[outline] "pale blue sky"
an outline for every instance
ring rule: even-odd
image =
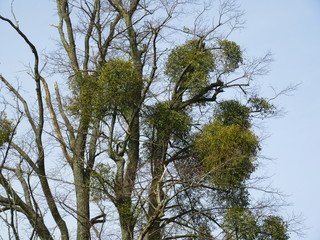
[[[306,240],[320,240],[320,228],[319,221],[320,209],[319,205],[320,199],[320,176],[319,172],[320,166],[320,157],[319,153],[320,145],[319,137],[320,133],[320,101],[319,97],[320,83],[320,1],[314,0],[270,0],[266,1],[252,0],[242,0],[242,6],[246,13],[246,28],[237,35],[239,42],[245,45],[250,54],[262,54],[269,49],[272,53],[274,60],[270,67],[271,72],[261,80],[265,86],[271,85],[280,90],[291,84],[302,83],[290,97],[281,97],[275,102],[284,108],[286,114],[281,118],[274,119],[267,122],[267,130],[270,136],[264,143],[263,154],[274,159],[267,165],[269,174],[274,174],[272,178],[273,185],[289,196],[287,200],[293,204],[288,208],[288,212],[293,211],[297,214],[302,213],[305,219],[305,225],[311,229],[306,229]],[[299,239],[294,236],[290,239]]]
[[[293,205],[286,209],[290,213],[302,214],[305,219],[305,225],[310,228],[305,230],[307,240],[320,240],[320,226],[319,222],[320,210],[320,172],[320,140],[320,99],[320,33],[320,0],[241,0],[241,5],[246,14],[246,28],[232,36],[238,43],[246,48],[249,55],[260,56],[270,50],[273,55],[274,61],[270,67],[270,73],[259,80],[262,85],[262,92],[270,93],[270,85],[280,90],[292,84],[302,83],[290,96],[282,96],[276,100],[276,104],[284,108],[286,114],[280,118],[269,120],[265,123],[266,130],[271,136],[263,142],[263,155],[274,159],[265,166],[267,172],[272,176],[271,180],[272,184],[284,193],[289,195],[288,200]],[[53,10],[54,2],[39,0],[15,0],[15,11],[21,27],[40,50],[44,49],[53,45],[52,39],[57,37],[55,29],[49,25],[57,22]],[[30,54],[29,50],[4,23],[0,23],[0,72],[8,77],[14,77],[19,71],[24,69],[24,64]],[[0,0],[0,12],[5,16],[10,16],[10,0]],[[20,82],[27,81],[33,82],[22,75]],[[297,236],[292,236],[292,240],[298,240]]]

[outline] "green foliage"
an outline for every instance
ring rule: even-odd
[[[198,226],[197,231],[197,232],[193,233],[198,236],[192,237],[191,236],[190,240],[213,240],[216,238],[212,237],[211,233],[211,229],[205,224],[200,224],[202,225]]]
[[[251,126],[251,119],[250,119],[253,114],[259,115],[263,117],[268,117],[266,116],[274,115],[276,110],[275,106],[270,103],[266,98],[256,97],[251,97],[245,106],[236,100],[231,100],[223,101],[217,104],[214,112],[215,116],[215,120],[220,121],[224,124],[227,125],[237,124],[245,128],[249,129]]]
[[[218,46],[214,46],[212,49],[206,48],[204,43],[200,40],[189,40],[183,45],[175,47],[169,54],[165,67],[165,74],[170,77],[171,81],[177,85],[180,90],[187,90],[188,94],[195,95],[204,87],[208,85],[210,81],[209,76],[210,72],[212,72],[220,66],[221,66],[223,73],[229,73],[235,71],[240,65],[243,62],[241,49],[235,42],[224,40],[219,40],[217,43]]]
[[[249,206],[250,204],[250,194],[246,185],[246,183],[238,183],[238,185],[232,186],[224,185],[226,186],[217,186],[214,193],[214,202],[223,208],[227,209],[235,207],[242,207],[244,208]]]
[[[10,141],[10,137],[13,132],[13,125],[12,121],[8,120],[5,113],[1,112],[3,113],[0,113],[0,148],[4,144]]]
[[[285,240],[289,239],[288,231],[288,227],[287,223],[277,216],[269,216],[265,217],[259,216],[255,216],[250,210],[243,208],[239,207],[235,207],[228,210],[224,218],[224,222],[223,227],[226,232],[226,238],[232,240]]]
[[[242,53],[239,45],[232,41],[224,40],[219,40],[218,43],[221,50],[219,54],[219,58],[223,63],[223,69],[225,73],[227,73],[234,72],[240,65],[243,62]]]
[[[108,186],[112,185],[112,180],[114,176],[114,172],[113,172],[111,167],[107,165],[101,163],[96,165],[95,169],[93,172],[90,184],[91,194],[91,196],[92,200],[96,201],[104,199],[108,198],[107,197],[106,192],[108,192]]]
[[[215,61],[214,56],[211,51],[205,48],[204,44],[197,40],[189,40],[183,46],[178,46],[172,50],[168,57],[165,67],[165,74],[170,77],[173,82],[181,82],[181,88],[187,88],[192,93],[197,92],[208,83],[209,72],[213,71],[215,65]]]
[[[190,128],[191,123],[190,118],[185,112],[173,110],[167,102],[160,102],[154,105],[155,106],[150,107],[148,115],[146,120],[148,125],[156,129],[160,138],[173,134],[175,136],[182,136],[188,132]]]
[[[259,144],[258,137],[249,130],[244,128],[237,124],[225,125],[221,121],[216,121],[204,127],[203,131],[198,136],[195,142],[195,150],[202,161],[205,170],[211,177],[214,184],[221,187],[235,187],[240,186],[243,182],[249,178],[251,174],[255,169],[254,161],[258,150],[259,150]]]
[[[140,100],[140,94],[143,82],[136,67],[133,63],[134,62],[121,59],[114,59],[109,61],[104,65],[100,71],[99,78],[98,78],[101,85],[102,91],[104,98],[105,103],[114,107],[116,106],[121,109],[125,109],[129,108],[133,104],[137,104]]]
[[[257,237],[259,232],[259,228],[255,217],[250,210],[243,208],[239,207],[235,207],[228,210],[224,219],[225,223],[224,221],[223,227],[227,232],[227,239],[233,240],[255,240]]]
[[[258,138],[250,129],[251,124],[250,119],[250,108],[242,104],[235,100],[223,101],[217,104],[214,111],[214,122],[204,127],[203,131],[196,138],[194,150],[202,165],[205,172],[209,174],[214,183],[218,188],[217,196],[219,200],[224,202],[227,206],[246,206],[248,203],[248,193],[243,187],[245,180],[247,180],[256,167],[254,163],[256,155],[259,150],[259,142]]]
[[[240,186],[250,175],[255,169],[253,162],[259,149],[259,142],[257,136],[252,133],[248,128],[250,127],[249,113],[249,109],[238,102],[234,100],[229,101],[225,101],[218,104],[215,110],[215,121],[211,124],[206,126],[198,137],[195,146],[202,159],[205,169],[207,169],[213,177],[215,183],[221,187],[232,186]]]
[[[285,240],[289,239],[288,230],[288,224],[279,217],[277,216],[268,216],[267,218],[263,220],[263,223],[261,227],[261,231],[260,235],[259,240]]]
[[[73,91],[73,95],[70,99],[69,109],[74,113],[79,114],[85,114],[89,116],[93,115],[99,117],[103,116],[111,109],[116,108],[125,111],[130,108],[133,104],[137,104],[140,99],[139,97],[142,86],[142,80],[132,61],[130,61],[119,59],[114,59],[105,63],[99,72],[93,75],[85,74],[77,74],[70,80],[70,87]]]
[[[265,117],[270,115],[274,115],[276,109],[274,105],[273,105],[265,98],[254,96],[255,97],[251,97],[248,102],[251,110],[252,112],[256,112],[260,114],[261,116]]]
[[[226,125],[229,125],[236,124],[245,128],[250,128],[251,125],[250,120],[250,109],[242,104],[235,100],[230,100],[228,101],[224,101],[217,104],[215,111],[215,118],[216,120],[221,122]]]
[[[84,115],[90,117],[94,110],[97,110],[97,106],[95,106],[95,102],[97,102],[97,98],[100,98],[101,94],[100,86],[96,76],[92,76],[88,74],[84,74],[78,73],[71,78],[69,82],[69,86],[72,90],[72,96],[68,98],[69,101],[68,106],[68,110],[77,115]]]

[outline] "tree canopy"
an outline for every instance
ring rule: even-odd
[[[29,46],[34,57],[32,70],[27,70],[34,81],[35,100],[25,96],[23,86],[18,86],[4,74],[0,75],[1,87],[5,101],[1,102],[0,127],[1,166],[0,171],[0,217],[9,239],[119,239],[128,240],[201,239],[284,240],[289,239],[289,222],[274,213],[274,203],[262,203],[252,198],[250,178],[259,166],[257,161],[262,142],[253,127],[259,119],[272,116],[277,112],[270,100],[250,90],[251,85],[264,71],[269,60],[268,56],[250,58],[236,42],[229,40],[230,34],[242,25],[242,13],[235,0],[220,1],[220,5],[202,5],[195,1],[174,0],[170,1],[110,0],[56,0],[56,7],[52,12],[57,14],[55,26],[59,43],[57,47],[50,49],[51,53],[41,58],[37,49],[16,21],[0,14],[0,24],[8,24],[21,40],[21,44]],[[61,79],[53,86],[47,82],[55,77]],[[238,98],[231,98],[231,92],[237,92]],[[192,7],[198,14],[187,13]],[[204,23],[213,20],[211,26]]]

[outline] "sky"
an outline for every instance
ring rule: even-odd
[[[320,167],[319,144],[320,129],[319,125],[320,119],[320,100],[318,99],[320,86],[320,74],[319,70],[320,62],[320,1],[314,0],[285,0],[281,1],[273,0],[264,1],[250,0],[244,0],[241,5],[246,12],[246,28],[237,35],[240,44],[245,45],[248,52],[254,54],[262,54],[269,49],[272,53],[274,61],[270,66],[270,73],[261,80],[264,86],[272,86],[279,90],[283,89],[287,86],[299,84],[295,91],[291,92],[289,96],[281,96],[276,100],[276,104],[282,107],[284,113],[282,117],[270,120],[266,124],[267,130],[270,135],[263,143],[263,154],[274,160],[267,164],[268,172],[272,176],[271,181],[280,191],[288,195],[288,202],[293,203],[286,210],[302,215],[305,220],[305,240],[320,240],[320,227],[318,221],[320,213],[319,203],[320,199],[320,176],[319,171]],[[299,239],[296,235],[290,239]]]
[[[320,129],[319,125],[320,119],[320,102],[319,98],[320,80],[320,1],[314,0],[285,0],[281,1],[273,0],[264,1],[250,0],[244,0],[241,5],[246,12],[246,27],[239,35],[239,43],[245,45],[249,53],[255,54],[270,50],[273,55],[274,62],[270,66],[270,73],[262,79],[264,86],[270,85],[280,90],[287,86],[299,84],[295,91],[288,96],[279,97],[275,102],[284,109],[285,114],[280,118],[269,120],[266,127],[270,137],[264,141],[263,150],[264,155],[273,159],[268,165],[268,172],[272,175],[271,182],[281,191],[288,195],[288,202],[293,204],[285,210],[301,214],[305,220],[305,240],[320,240],[320,230],[319,221],[320,209],[319,205],[320,199],[320,176],[319,172],[320,166],[319,143]],[[291,239],[300,239],[294,235]]]
[[[287,201],[292,204],[284,209],[287,213],[301,215],[304,220],[305,240],[320,240],[319,218],[320,214],[320,173],[320,156],[319,152],[320,146],[320,98],[320,42],[320,0],[238,0],[246,14],[245,17],[246,21],[244,29],[232,35],[232,39],[245,48],[248,55],[255,56],[261,56],[270,50],[274,60],[270,67],[269,74],[260,78],[261,93],[270,96],[271,86],[278,91],[294,85],[300,85],[287,96],[281,96],[274,101],[282,110],[281,117],[265,120],[265,130],[269,137],[263,141],[263,149],[262,154],[273,160],[266,163],[263,170],[271,176],[270,183],[288,196]],[[48,25],[56,23],[56,17],[53,10],[54,1],[28,0],[15,0],[15,12],[21,28],[27,33],[41,52],[55,44],[53,40],[57,38],[55,29]],[[8,77],[20,75],[19,82],[28,81],[33,84],[31,80],[20,74],[21,70],[25,69],[25,64],[30,57],[30,51],[12,31],[1,22],[0,27],[0,73]],[[10,0],[0,0],[0,13],[10,17]],[[289,239],[296,240],[301,239],[294,235]]]

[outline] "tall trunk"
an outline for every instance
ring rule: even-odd
[[[132,210],[132,194],[134,187],[137,170],[139,159],[139,136],[140,138],[139,129],[139,115],[135,114],[130,131],[130,136],[128,144],[128,157],[126,169],[124,169],[124,161],[118,163],[117,179],[116,184],[115,190],[116,196],[116,206],[118,211],[122,235],[122,240],[134,240],[134,234],[133,234],[136,221],[134,214]]]
[[[160,224],[161,222],[159,218],[161,214],[162,213],[156,212],[158,211],[157,206],[158,208],[159,202],[158,198],[160,195],[162,199],[163,193],[159,181],[160,176],[161,178],[161,172],[163,172],[163,167],[159,165],[159,166],[156,167],[158,168],[156,172],[154,172],[149,195],[149,201],[148,216],[149,220],[154,218],[154,222],[151,225],[149,229],[148,233],[146,237],[146,240],[160,240],[162,237],[162,233],[160,228]]]
[[[122,240],[133,240],[134,235],[133,233],[136,222],[135,216],[132,210],[132,194],[134,187],[138,166],[140,155],[139,153],[140,149],[140,112],[138,103],[141,101],[141,93],[142,89],[138,89],[135,95],[135,101],[132,106],[132,124],[130,128],[130,136],[128,144],[128,161],[124,177],[123,186],[124,199],[123,205],[127,211],[123,213],[124,212],[119,211],[121,229],[122,233]],[[128,27],[127,33],[128,33],[130,43],[131,55],[136,68],[139,73],[141,81],[143,79],[141,59],[140,58],[141,56],[138,47],[135,30],[134,30],[131,17],[133,16],[125,15],[125,21]]]
[[[127,220],[123,218],[120,218],[120,224],[122,236],[122,238],[120,239],[125,240],[133,240],[134,234],[133,236],[134,227],[127,223]]]
[[[169,138],[169,134],[163,139],[158,139],[153,145],[151,160],[152,180],[149,195],[148,219],[153,221],[145,238],[147,240],[158,240],[162,239],[162,232],[160,226],[161,222],[160,218],[163,213],[161,207],[159,207],[162,202],[164,198],[164,194],[162,189],[163,187],[163,180],[162,178],[164,173],[165,165],[165,158],[167,150]]]
[[[122,203],[118,203],[117,206],[119,214],[120,225],[121,229],[122,236],[122,240],[133,240],[134,234],[135,221],[131,207],[131,197],[127,197],[129,198],[125,198]]]
[[[134,93],[135,100],[130,107],[129,116],[131,115],[132,122],[129,128],[129,137],[127,153],[128,157],[126,169],[122,169],[121,181],[117,181],[118,185],[115,190],[122,194],[119,196],[116,192],[117,198],[116,203],[119,215],[122,234],[122,240],[133,240],[134,235],[133,233],[136,221],[132,207],[132,194],[134,187],[140,155],[139,153],[140,149],[139,140],[140,142],[140,108],[142,87]],[[140,76],[142,82],[143,76],[143,65],[141,61],[141,52],[139,51],[136,33],[132,19],[133,14],[138,6],[139,1],[133,0],[130,4],[130,10],[126,11],[123,5],[122,1],[109,1],[111,4],[122,17],[127,27],[127,32],[130,45],[130,53],[133,62]],[[122,186],[122,190],[118,188]]]
[[[81,116],[76,142],[74,147],[73,170],[74,180],[75,184],[76,198],[77,232],[77,240],[90,240],[90,210],[89,206],[90,194],[90,177],[87,173],[85,166],[85,150],[87,138],[88,128],[90,121],[89,115],[85,115],[87,114]]]
[[[90,194],[89,189],[89,182],[85,174],[84,170],[83,165],[78,163],[79,164],[74,164],[74,169],[73,169],[75,185],[76,194],[77,228],[77,240],[86,240],[90,239],[90,219],[89,198]]]

